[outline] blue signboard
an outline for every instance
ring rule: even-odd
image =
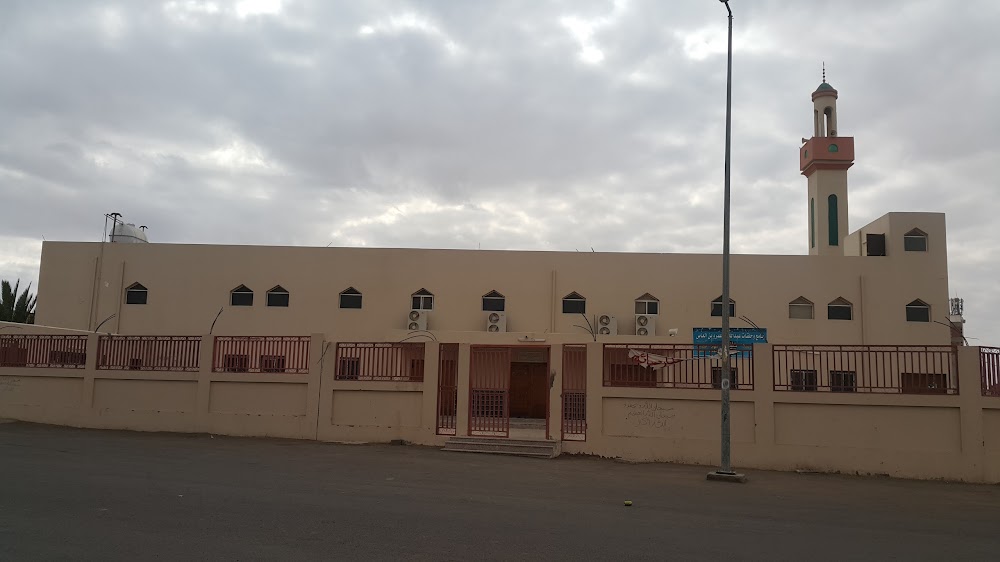
[[[693,342],[695,346],[695,357],[706,357],[718,354],[718,349],[722,340],[722,328],[693,328]],[[730,343],[746,345],[767,343],[767,328],[730,328]],[[742,351],[730,354],[732,357],[749,356],[749,352]]]

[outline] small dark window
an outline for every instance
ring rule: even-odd
[[[260,355],[260,364],[261,372],[266,373],[281,373],[285,371],[286,359],[285,355]]]
[[[75,365],[84,365],[86,360],[86,352],[51,350],[49,353],[49,363],[52,364]],[[13,365],[5,364],[5,366],[16,366],[18,365]],[[26,364],[26,356],[25,358],[24,364]]]
[[[828,195],[828,242],[830,246],[839,246],[840,237],[839,236],[839,222],[838,199],[835,194]]]
[[[658,299],[648,293],[647,293],[635,300],[635,314],[642,315],[658,315],[659,305]]]
[[[362,294],[353,287],[349,287],[349,288],[340,293],[340,309],[362,309]]]
[[[358,380],[360,376],[360,358],[354,357],[341,357],[338,362],[337,371],[335,378],[338,380]]]
[[[801,296],[789,303],[789,318],[794,319],[814,319],[814,304],[810,301]]]
[[[126,289],[126,304],[132,304],[143,305],[147,304],[148,290],[142,285],[138,283],[134,283]]]
[[[796,391],[817,391],[817,370],[790,370],[791,390]]]
[[[722,296],[721,296],[711,302],[711,316],[716,316],[721,317],[723,313],[723,309],[722,305],[723,301]],[[735,302],[731,297],[729,300],[729,317],[735,317]]]
[[[604,386],[631,387],[655,387],[657,384],[657,371],[653,369],[644,367],[636,364],[624,364],[612,363],[606,365],[606,372]]]
[[[809,228],[810,248],[815,248],[815,199],[811,197],[809,207]]]
[[[943,374],[919,373],[900,373],[901,392],[907,394],[947,394],[947,377]]]
[[[835,320],[852,320],[852,304],[848,301],[842,298],[839,298],[828,305],[828,319]]]
[[[408,380],[418,382],[423,380],[424,368],[424,359],[410,359],[409,363]]]
[[[130,304],[143,305],[147,304],[148,290],[142,285],[138,283],[134,283],[126,289],[126,296],[125,303]]]
[[[223,372],[248,372],[249,368],[249,356],[244,354],[226,354],[223,358]]]
[[[433,308],[434,297],[432,293],[422,288],[411,296],[411,309],[416,310],[432,310]]]
[[[576,292],[572,292],[564,297],[562,300],[562,312],[565,314],[585,314],[586,310],[586,299]]]
[[[930,322],[930,309],[928,305],[919,299],[906,304],[906,321],[911,322]]]
[[[722,389],[722,367],[712,367],[712,387],[715,389]],[[730,368],[730,389],[737,389],[738,373],[736,368]]]
[[[830,371],[830,390],[833,392],[856,392],[857,388],[857,377],[855,371]]]
[[[641,315],[658,315],[658,307],[659,303],[655,301],[635,301],[635,313]]]
[[[493,290],[482,297],[482,311],[499,312],[505,311],[505,296],[494,290]]]
[[[276,286],[267,292],[267,301],[266,303],[268,307],[289,307],[289,292],[280,286]]]
[[[0,366],[9,367],[24,367],[27,365],[28,351],[27,347],[21,347],[17,341],[8,339],[0,349]]]
[[[904,251],[927,252],[927,234],[918,229],[914,229],[904,235]]]
[[[866,234],[866,240],[867,256],[886,256],[886,243],[885,234]]]
[[[248,288],[244,285],[241,285],[231,291],[231,306],[253,306],[253,291]]]

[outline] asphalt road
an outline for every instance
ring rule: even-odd
[[[565,457],[543,460],[444,452],[425,447],[344,445],[292,441],[85,430],[0,422],[0,560],[335,560],[621,559],[694,560],[997,559],[1000,555],[1000,487],[752,471],[749,485],[704,481],[705,468],[662,464],[626,464],[602,459]]]

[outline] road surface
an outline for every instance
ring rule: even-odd
[[[604,459],[571,457],[544,460],[443,452],[433,448],[383,445],[341,445],[299,441],[86,430],[17,423],[0,423],[0,560],[447,560],[516,559],[691,560],[1000,559],[1000,487],[840,476],[748,471],[750,483],[743,485],[705,481],[706,468],[664,464],[626,464]]]

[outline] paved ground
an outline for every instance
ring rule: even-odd
[[[551,461],[442,452],[431,448],[392,446],[351,446],[289,441],[82,430],[0,422],[0,560],[103,559],[223,560],[484,559],[798,559],[996,559],[1000,554],[1000,487],[751,471],[749,485],[705,482],[705,468],[661,464],[633,465],[598,459],[563,457]]]

